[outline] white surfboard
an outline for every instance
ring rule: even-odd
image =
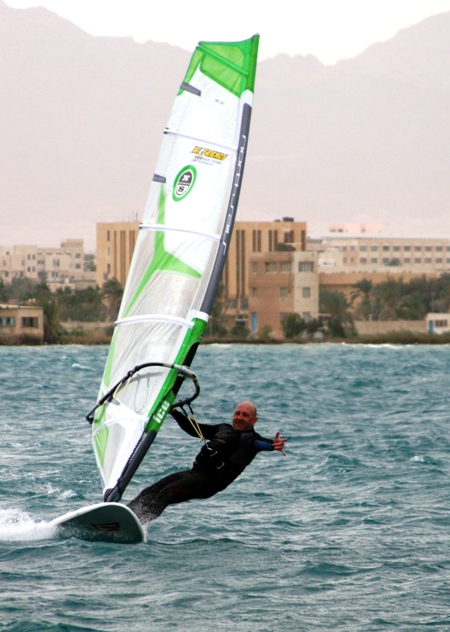
[[[69,512],[51,521],[50,525],[58,527],[64,536],[77,537],[82,539],[121,543],[137,543],[145,541],[145,533],[142,525],[136,516],[126,505],[111,502],[87,506],[75,511]]]

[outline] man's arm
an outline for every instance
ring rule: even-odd
[[[277,432],[273,440],[268,439],[257,435],[253,443],[254,446],[257,451],[271,451],[276,450],[281,451],[284,456],[287,456],[284,450],[284,446],[287,439],[285,438],[281,438],[279,432]]]
[[[175,408],[171,408],[169,412],[179,425],[181,429],[191,436],[199,438],[199,434],[195,429],[193,424],[185,414]],[[211,425],[198,423],[198,426],[202,434],[205,439],[210,439],[214,437],[216,431],[216,427]]]

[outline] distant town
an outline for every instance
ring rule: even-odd
[[[450,239],[383,237],[378,224],[332,224],[322,239],[308,239],[306,222],[295,221],[291,216],[270,222],[239,221],[235,223],[234,231],[208,331],[210,337],[272,341],[303,339],[349,338],[399,331],[440,334],[450,330]],[[91,331],[91,342],[104,342],[110,334],[119,306],[139,230],[139,221],[98,223],[96,255],[84,253],[83,239],[65,239],[59,247],[44,248],[34,245],[0,246],[0,342],[60,342],[68,332]],[[94,331],[104,332],[95,339]]]

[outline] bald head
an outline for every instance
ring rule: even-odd
[[[233,420],[232,424],[234,429],[240,431],[248,431],[252,429],[257,420],[257,413],[256,406],[252,403],[248,401],[244,401],[239,403],[236,408],[233,414]]]

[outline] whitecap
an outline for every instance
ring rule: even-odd
[[[79,369],[83,370],[87,370],[90,368],[88,367],[78,363],[73,363],[71,366],[71,368]]]

